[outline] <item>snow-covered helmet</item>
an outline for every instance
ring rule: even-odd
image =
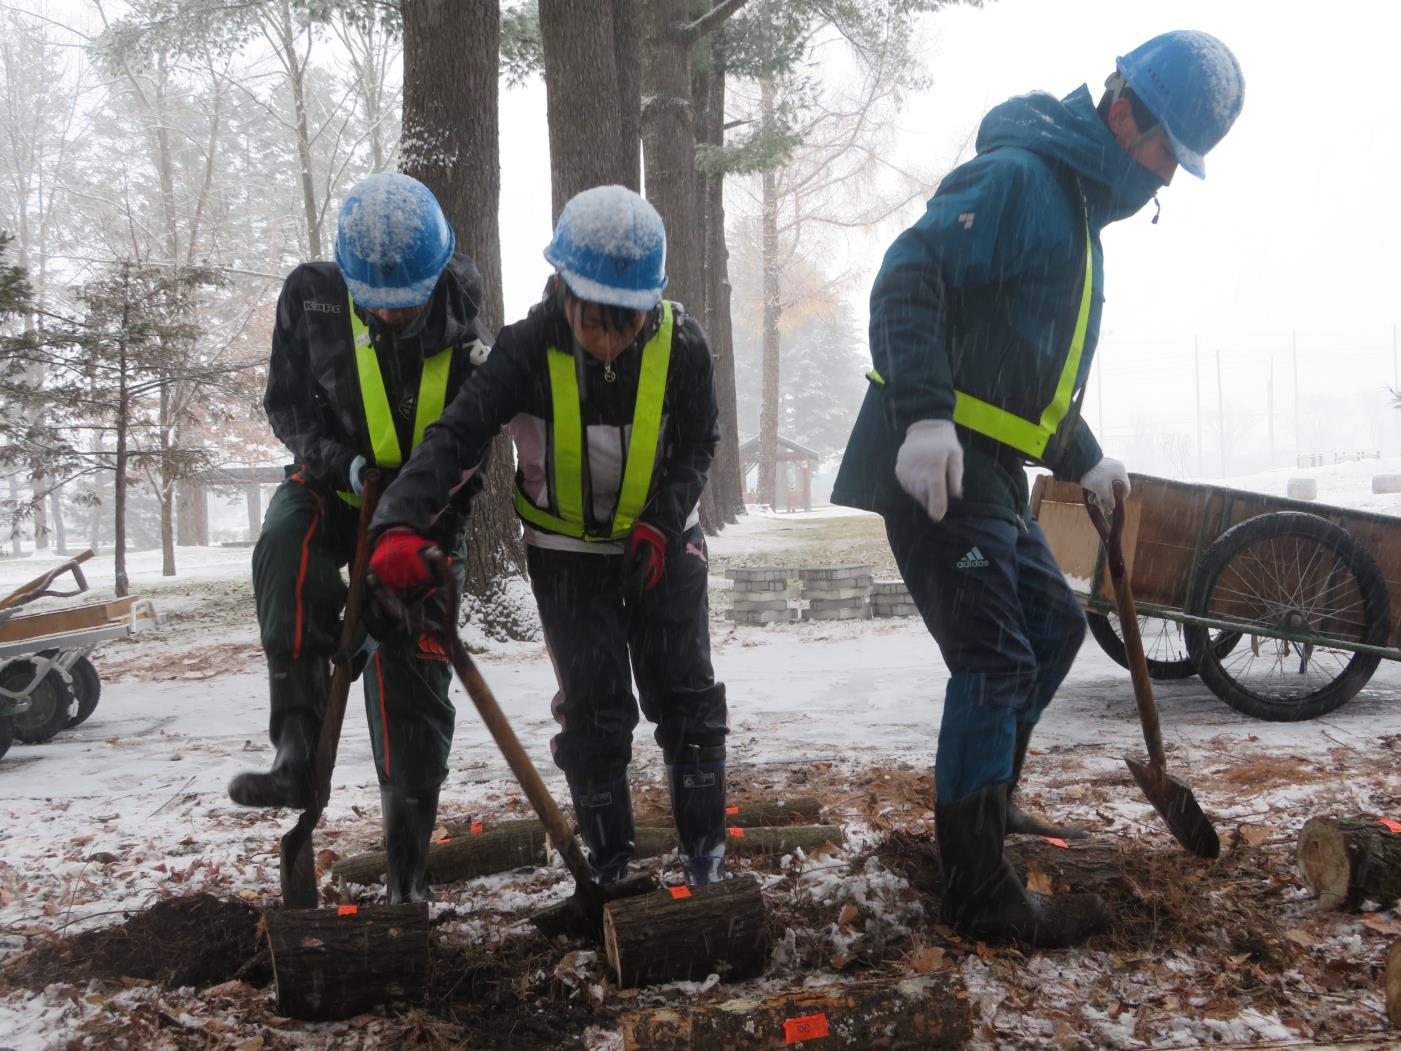
[[[423,183],[403,173],[388,172],[370,176],[352,187],[340,209],[335,258],[354,301],[363,308],[396,309],[422,305],[430,296],[455,247],[455,235],[434,195]]]
[[[544,258],[559,272],[572,294],[585,301],[645,311],[657,305],[668,281],[665,273],[666,237],[663,222],[655,208],[636,192],[619,185],[593,187],[570,198],[561,213],[551,241],[544,251]]]
[[[1197,178],[1204,178],[1204,155],[1225,136],[1241,112],[1245,82],[1238,61],[1226,45],[1212,35],[1200,31],[1178,30],[1158,35],[1116,60],[1117,74],[1160,123],[1169,140],[1178,163]]]

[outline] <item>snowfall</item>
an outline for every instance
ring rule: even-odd
[[[104,681],[100,704],[89,720],[42,745],[15,744],[0,765],[0,962],[61,936],[120,922],[164,897],[201,891],[272,907],[278,888],[276,840],[293,816],[237,809],[224,792],[232,774],[268,764],[265,680],[252,612],[247,547],[180,548],[178,578],[161,578],[159,551],[132,556],[132,590],[153,600],[164,620],[157,630],[106,646],[94,657]],[[1025,955],[981,949],[949,955],[971,1002],[976,1046],[1128,1047],[1288,1041],[1308,1037],[1387,1039],[1378,972],[1387,947],[1401,936],[1401,914],[1376,902],[1353,914],[1321,914],[1288,864],[1301,824],[1314,814],[1400,814],[1401,666],[1385,660],[1363,692],[1331,715],[1306,723],[1270,723],[1247,718],[1222,703],[1197,679],[1156,685],[1171,769],[1192,784],[1221,831],[1227,854],[1261,849],[1281,871],[1275,915],[1293,951],[1356,970],[1329,995],[1345,1003],[1314,1031],[1252,1000],[1196,1013],[1140,989],[1137,1001],[1093,1009],[1091,990],[1107,988],[1108,951]],[[794,515],[755,510],[711,541],[714,664],[731,700],[731,765],[735,778],[800,786],[814,767],[827,787],[844,775],[879,796],[881,771],[928,774],[938,733],[945,669],[922,624],[916,618],[744,627],[725,622],[728,583],[719,566],[762,565],[786,551],[796,530],[817,529],[852,512],[821,508]],[[1034,741],[1027,777],[1035,801],[1059,819],[1075,818],[1157,854],[1183,857],[1126,774],[1121,757],[1143,752],[1128,674],[1088,640]],[[196,1034],[214,1047],[373,1046],[374,1027],[245,1021],[246,1009],[199,991],[57,983],[38,990],[6,986],[0,1002],[0,1049],[106,1045],[99,1022],[158,996],[182,1047]],[[857,938],[844,904],[877,913],[921,943],[938,919],[922,914],[898,876],[873,856],[855,874],[833,875],[833,860],[797,857],[762,872],[767,887],[810,865],[806,903],[830,909],[833,953]],[[557,798],[568,798],[550,757],[552,669],[541,641],[495,643],[466,627],[485,677]],[[349,705],[331,802],[316,841],[343,856],[375,846],[379,803],[359,689]],[[442,812],[451,816],[522,815],[523,803],[500,756],[456,684],[459,718]],[[1320,502],[1401,515],[1401,495],[1372,494],[1372,475],[1401,471],[1400,458],[1231,479],[1228,484],[1282,495],[1289,477],[1316,477]],[[547,883],[506,875],[457,884],[433,906],[464,919],[556,900],[569,888],[557,857]],[[879,840],[883,809],[834,807],[832,819],[847,824],[846,857],[856,857]],[[661,784],[661,759],[643,725],[637,735],[633,782]],[[1133,966],[1193,972],[1191,953],[1168,946],[1144,950]],[[55,563],[53,557],[0,561],[0,594]],[[603,1013],[576,1046],[622,1048],[613,1016]],[[670,989],[673,999],[713,1000],[726,994],[713,980]],[[110,552],[85,566],[97,597],[110,594]],[[1039,997],[1017,996],[1007,975],[1035,975]],[[771,978],[747,991],[775,992],[786,980]],[[1286,964],[1278,979],[1286,988],[1298,975]],[[1279,763],[1299,773],[1297,780],[1276,776]],[[271,987],[252,994],[269,1004]]]

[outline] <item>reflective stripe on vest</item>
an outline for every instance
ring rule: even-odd
[[[353,300],[349,300],[349,311],[359,384],[374,466],[399,467],[404,460],[377,357],[368,328],[356,313]],[[449,348],[423,360],[416,406],[415,422],[410,452],[420,444],[427,426],[439,418],[444,409],[453,351]],[[361,499],[350,491],[338,491],[338,495],[351,506],[358,507]]]
[[[585,520],[584,461],[588,442],[582,425],[575,355],[551,347],[547,349],[552,405],[552,422],[547,462],[552,463],[547,482],[551,508],[542,508],[532,503],[517,483],[514,495],[516,511],[525,522],[554,533],[588,541],[609,541],[627,536],[645,504],[650,489],[660,440],[664,398],[672,346],[673,326],[672,304],[664,299],[659,330],[644,344],[625,468],[614,516],[604,529],[590,531]]]
[[[1037,420],[1030,420],[961,391],[955,390],[954,422],[1039,459],[1068,413],[1085,344],[1092,301],[1093,277],[1093,254],[1087,215],[1085,221],[1085,265],[1082,296],[1070,346],[1051,402],[1045,406]],[[886,382],[873,368],[866,377],[881,386]]]

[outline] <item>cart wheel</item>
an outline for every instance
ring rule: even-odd
[[[1165,681],[1186,679],[1197,674],[1195,664],[1188,653],[1181,623],[1167,619],[1139,616],[1138,621],[1150,678]],[[1089,629],[1104,652],[1119,665],[1128,669],[1127,654],[1119,628],[1118,615],[1086,612]],[[1215,632],[1212,644],[1220,656],[1226,655],[1242,637],[1238,632]]]
[[[88,657],[80,656],[75,660],[70,669],[71,684],[76,698],[76,712],[69,718],[65,728],[72,728],[84,722],[97,707],[101,692],[101,681],[96,668]]]
[[[7,716],[5,717],[0,717],[0,757],[3,757],[8,751],[13,741],[14,736],[13,721],[12,717]]]
[[[51,670],[34,687],[28,698],[31,706],[28,710],[12,717],[15,738],[22,742],[30,744],[44,743],[54,737],[66,724],[75,703],[73,690],[64,677],[55,670]],[[0,672],[0,680],[8,689],[15,690],[27,686],[33,677],[35,664],[27,658],[8,663]]]
[[[1381,657],[1355,652],[1346,643],[1386,645],[1390,618],[1388,588],[1374,560],[1348,532],[1318,516],[1300,512],[1275,512],[1249,519],[1227,530],[1209,547],[1202,560],[1197,586],[1187,605],[1189,614],[1239,622],[1259,630],[1244,632],[1245,643],[1224,656],[1208,652],[1206,627],[1187,626],[1186,643],[1203,680],[1223,701],[1244,714],[1273,721],[1303,721],[1333,711],[1355,695],[1374,673]],[[1313,633],[1343,642],[1342,646],[1325,646],[1313,641],[1291,641],[1274,636],[1282,632],[1296,635]]]

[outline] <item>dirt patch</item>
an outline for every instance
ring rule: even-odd
[[[38,991],[53,982],[77,983],[94,978],[116,981],[135,978],[169,987],[193,986],[201,987],[232,979],[255,955],[260,918],[258,910],[245,902],[225,900],[203,893],[192,896],[166,899],[116,926],[90,931],[42,945],[6,963],[0,972],[5,984]]]

